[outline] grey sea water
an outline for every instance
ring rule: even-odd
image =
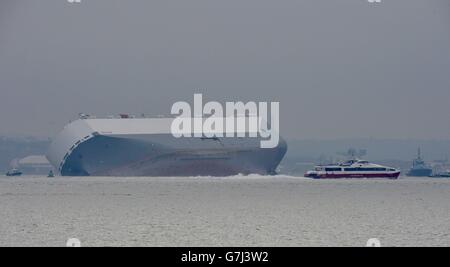
[[[397,180],[311,180],[303,178],[281,176],[271,177],[250,176],[246,177],[237,176],[222,178],[113,178],[107,177],[61,178],[26,177],[14,178],[0,177],[0,246],[65,246],[68,238],[78,238],[84,246],[364,246],[369,238],[378,238],[383,246],[450,246],[450,179],[418,179],[404,178]]]

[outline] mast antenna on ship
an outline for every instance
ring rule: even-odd
[[[355,150],[357,149],[351,148],[344,152],[337,152],[338,155],[343,156],[348,159],[351,160],[355,160],[364,156],[367,155],[367,150],[363,149]]]
[[[79,113],[79,118],[82,119],[87,119],[91,116],[90,115],[83,113]]]

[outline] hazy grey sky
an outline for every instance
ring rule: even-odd
[[[384,0],[379,4],[371,4],[364,0],[205,0],[201,1],[189,0],[172,1],[164,0],[82,0],[82,4],[70,4],[65,0],[0,0],[0,135],[22,135],[52,136],[80,112],[102,115],[122,113],[155,115],[169,113],[173,101],[192,101],[194,92],[203,92],[207,100],[280,101],[282,135],[291,138],[334,138],[357,137],[396,138],[450,138],[450,0]]]

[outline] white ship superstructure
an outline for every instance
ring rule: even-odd
[[[308,171],[304,176],[317,179],[326,179],[349,178],[384,178],[397,179],[401,172],[397,169],[376,164],[371,163],[365,160],[352,159],[340,164],[330,165],[316,166],[314,171]]]

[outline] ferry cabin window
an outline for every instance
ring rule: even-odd
[[[342,170],[341,168],[326,168],[325,171],[328,172],[338,172]]]
[[[368,172],[373,171],[386,171],[386,168],[345,168],[344,170],[349,172],[356,171],[370,171]]]

